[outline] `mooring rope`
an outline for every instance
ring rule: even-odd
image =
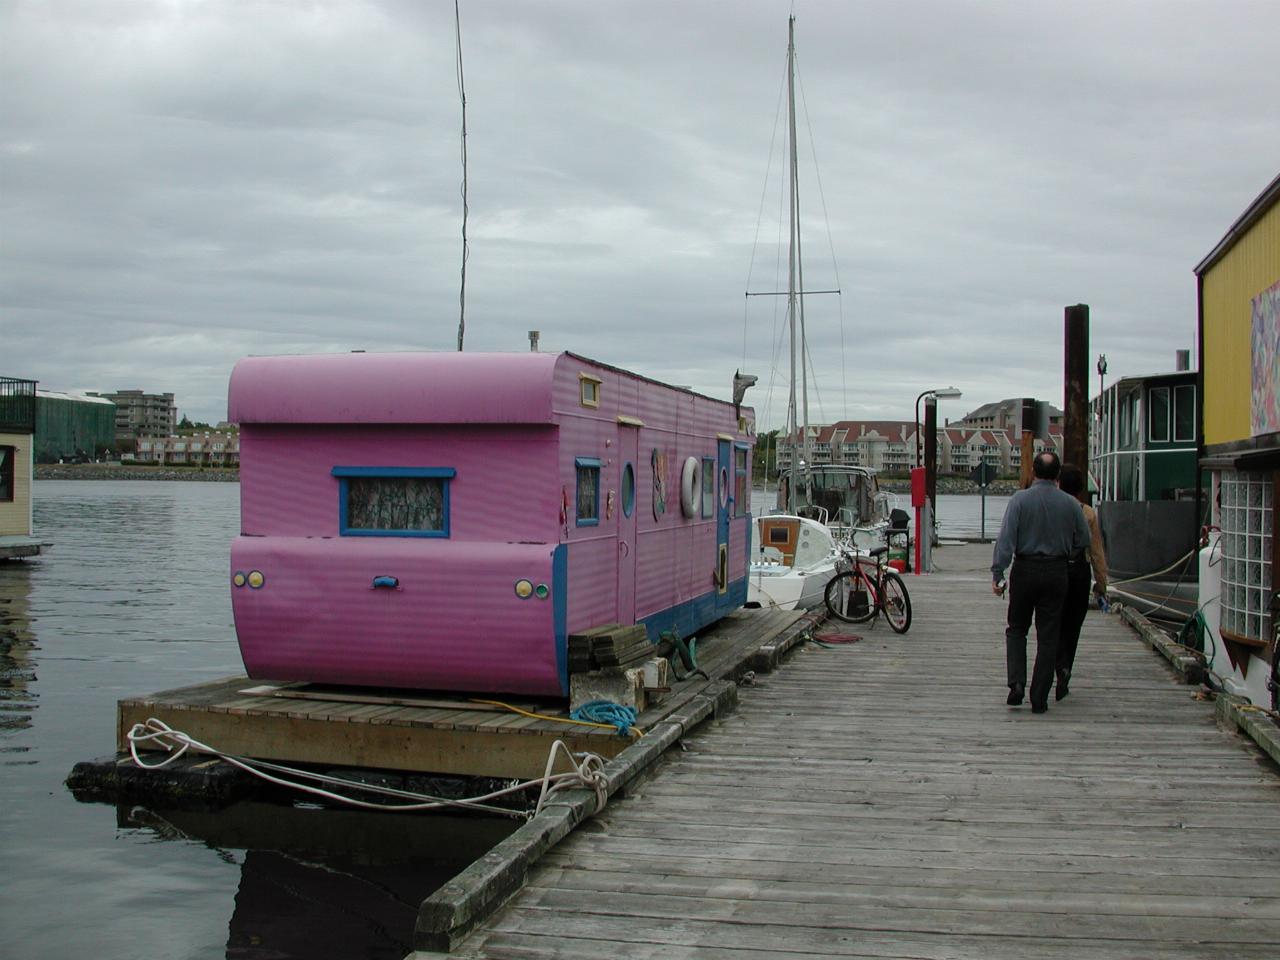
[[[474,798],[450,799],[332,776],[225,753],[169,726],[157,718],[150,718],[144,723],[135,724],[126,735],[133,762],[142,769],[157,770],[175,762],[189,750],[217,757],[235,767],[273,784],[352,806],[383,812],[419,812],[450,808],[460,808],[512,817],[528,819],[540,812],[550,796],[560,791],[577,787],[592,789],[597,797],[596,813],[602,810],[607,800],[607,782],[601,757],[592,753],[573,753],[562,740],[553,741],[542,778],[516,782],[504,788]],[[267,771],[353,790],[410,800],[414,802],[399,804],[370,802],[276,776]],[[532,810],[514,810],[489,804],[491,800],[526,790],[537,785],[541,787],[538,802]],[[139,754],[139,744],[156,744],[169,754],[158,762],[148,763]],[[572,770],[552,773],[558,754],[567,757]]]
[[[631,735],[638,715],[634,707],[603,700],[594,700],[582,704],[571,712],[571,719],[582,722],[592,722],[598,725],[611,725],[616,728],[619,736]]]

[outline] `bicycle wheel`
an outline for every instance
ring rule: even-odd
[[[903,634],[909,629],[912,614],[910,600],[904,582],[895,572],[885,572],[881,598],[883,611],[888,624],[896,633]]]
[[[831,615],[842,621],[852,623],[861,623],[871,620],[877,613],[876,607],[871,603],[865,578],[858,568],[837,574],[829,581],[824,592],[824,602]]]

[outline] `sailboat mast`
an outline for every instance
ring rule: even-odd
[[[797,143],[795,109],[794,72],[794,16],[789,18],[787,60],[788,82],[789,175],[789,216],[790,220],[788,298],[788,314],[790,338],[790,410],[791,428],[795,429],[797,417],[796,376],[797,355],[799,351],[803,370],[803,342],[797,351],[798,301],[798,210]],[[807,412],[801,428],[800,445],[795,444],[793,432],[791,481],[788,486],[788,511],[794,514],[796,507],[796,490],[800,475],[800,460],[808,461],[807,440]]]

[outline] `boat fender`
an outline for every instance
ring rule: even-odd
[[[681,509],[685,517],[694,518],[700,505],[702,489],[701,462],[698,458],[690,456],[685,460],[681,474]]]

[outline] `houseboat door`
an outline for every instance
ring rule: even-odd
[[[729,593],[730,564],[729,549],[730,521],[735,509],[733,494],[735,488],[732,458],[732,442],[725,439],[719,439],[717,451],[716,484],[716,553],[715,580],[716,593],[715,606],[718,613],[726,613],[735,608]]]
[[[620,465],[618,485],[617,526],[617,621],[622,624],[636,623],[637,481],[637,469],[639,446],[639,428],[623,425],[619,431],[619,451]]]

